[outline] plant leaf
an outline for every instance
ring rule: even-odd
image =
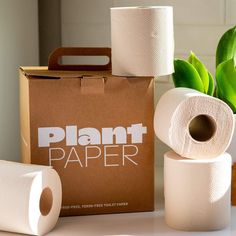
[[[216,67],[221,63],[227,60],[234,58],[236,55],[236,26],[233,27],[226,32],[225,32],[221,38],[218,44],[216,52]]]
[[[214,97],[221,99],[219,92],[218,86],[216,84]]]
[[[223,62],[217,66],[216,73],[217,89],[218,97],[223,100],[231,107],[234,112],[236,111],[236,69],[234,65],[234,59],[230,59],[228,60]]]
[[[204,92],[207,93],[208,93],[209,81],[209,77],[208,72],[205,66],[193,52],[190,52],[190,55],[188,59],[189,63],[190,63],[194,66],[198,73],[202,81],[204,88]]]
[[[175,71],[172,76],[175,87],[185,87],[194,89],[204,93],[204,87],[201,79],[197,71],[192,64],[184,60],[179,59],[175,59],[174,62],[174,67]]]
[[[236,112],[236,108],[234,104],[233,104],[223,96],[221,91],[218,87],[217,92],[217,97],[221,100],[228,104],[231,108],[234,114]]]
[[[208,76],[209,84],[207,94],[211,96],[213,96],[214,92],[214,81],[213,77],[209,71],[208,72]]]

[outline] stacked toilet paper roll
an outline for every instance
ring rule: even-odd
[[[229,224],[230,220],[230,205],[231,165],[231,157],[229,154],[225,153],[213,159],[199,160],[195,160],[184,158],[172,151],[166,153],[164,157],[164,178],[165,210],[165,217],[167,224],[174,228],[181,230],[191,230],[195,231],[208,230],[218,230],[223,228]]]
[[[37,165],[29,165],[4,161],[0,161],[0,187],[1,191],[0,198],[0,230],[33,235],[43,235],[50,231],[55,225],[59,216],[61,205],[62,195],[61,182],[57,172],[50,167]]]
[[[175,88],[166,92],[160,99],[157,105],[154,118],[154,127],[156,135],[174,151],[166,153],[164,157],[164,182],[165,204],[165,215],[166,223],[171,227],[182,230],[191,230],[195,231],[204,230],[215,230],[224,228],[229,224],[230,218],[230,194],[231,172],[231,156],[225,152],[231,141],[234,129],[234,118],[231,109],[222,101],[188,88]]]
[[[111,8],[111,32],[112,54],[112,74],[120,76],[159,76],[172,74],[173,70],[174,41],[173,36],[173,11],[172,7],[158,6],[153,7],[133,7]]]
[[[196,159],[202,159],[213,158],[225,152],[231,142],[234,126],[234,119],[232,111],[228,105],[219,99],[204,94],[192,89],[184,88],[175,88],[166,92],[160,99],[156,107],[154,118],[154,127],[157,137],[170,147],[181,156]]]

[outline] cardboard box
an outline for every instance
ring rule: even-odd
[[[147,211],[154,211],[154,147],[153,124],[153,78],[148,77],[136,78],[114,77],[109,70],[101,70],[110,68],[110,64],[103,66],[61,66],[55,63],[62,54],[93,55],[94,49],[60,49],[54,54],[54,67],[49,64],[50,71],[47,67],[20,67],[20,106],[21,128],[21,141],[22,159],[24,163],[51,165],[58,171],[62,181],[63,195],[62,216],[108,213]],[[73,69],[86,69],[86,71],[65,71],[66,68]],[[103,51],[110,49],[99,49],[100,54],[107,54]]]

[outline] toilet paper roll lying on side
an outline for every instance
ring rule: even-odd
[[[230,221],[230,214],[231,204],[230,197],[231,175],[231,156],[226,153],[219,156],[213,159],[203,160],[193,160],[181,157],[172,151],[166,153],[164,157],[164,184],[165,206],[165,216],[166,222],[170,227],[181,230],[197,231],[216,230],[222,229],[228,225]]]
[[[111,8],[111,33],[112,55],[112,74],[120,76],[159,76],[173,74],[174,36],[173,38],[173,11],[172,7],[160,6],[155,7],[125,7]]]
[[[230,143],[234,129],[234,119],[232,111],[228,105],[222,101],[192,89],[184,88],[175,88],[166,92],[160,99],[156,107],[154,118],[154,126],[155,132],[158,138],[170,147],[181,156],[196,159],[202,159],[213,158],[225,152]]]
[[[0,161],[0,190],[1,188],[0,197],[0,230],[33,235],[43,235],[50,231],[55,225],[59,216],[61,205],[62,195],[61,182],[57,172],[50,167],[34,165],[29,165],[4,161]]]

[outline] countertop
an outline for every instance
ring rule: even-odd
[[[168,236],[176,236],[180,235],[183,236],[187,235],[192,236],[204,236],[208,235],[213,236],[231,236],[236,235],[236,207],[231,207],[231,216],[232,214],[231,224],[226,228],[220,231],[198,232],[187,232],[179,231],[169,228],[166,224],[164,218],[163,181],[163,177],[162,168],[158,169],[156,179],[156,210],[153,212],[131,213],[100,215],[69,217],[60,218],[54,230],[47,234],[47,236],[102,236],[100,235],[109,236],[155,236],[159,235]],[[0,236],[19,236],[19,234],[12,233],[0,232]]]

